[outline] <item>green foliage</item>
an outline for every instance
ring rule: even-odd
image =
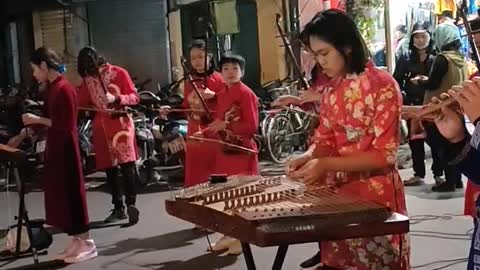
[[[375,36],[376,32],[376,21],[380,19],[378,18],[379,10],[383,9],[384,5],[384,0],[353,0],[351,12],[359,28],[362,35],[368,43],[368,42],[372,41]]]

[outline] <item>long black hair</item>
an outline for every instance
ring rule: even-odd
[[[199,76],[203,76],[207,75],[208,76],[212,74],[215,71],[216,67],[215,62],[213,58],[213,55],[208,52],[207,49],[207,44],[205,40],[197,39],[195,41],[194,39],[188,49],[188,56],[190,60],[190,54],[193,48],[194,49],[199,49],[204,51],[205,52],[205,56],[206,58],[210,57],[210,61],[208,62],[206,68],[205,66],[206,73],[198,73],[198,71],[196,71],[192,70],[192,73]]]
[[[65,68],[61,61],[61,60],[57,53],[53,50],[49,48],[44,47],[40,47],[31,55],[30,59],[31,63],[40,66],[41,62],[45,62],[48,69],[51,69],[59,72],[62,73]]]
[[[304,44],[310,49],[310,37],[314,36],[324,41],[329,43],[339,51],[344,58],[349,71],[349,72],[360,73],[364,71],[369,58],[369,51],[363,38],[353,19],[344,12],[336,9],[330,9],[317,13],[314,17],[305,27],[300,36]],[[347,48],[351,50],[350,54],[346,52]]]
[[[99,75],[98,68],[103,65],[107,63],[106,59],[98,54],[96,50],[92,47],[85,47],[79,51],[77,62],[77,70],[79,75],[83,78],[87,76],[95,76]]]

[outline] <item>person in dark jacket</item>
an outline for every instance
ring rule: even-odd
[[[467,79],[467,66],[466,61],[460,51],[461,43],[458,28],[452,23],[448,21],[437,26],[433,35],[436,48],[441,52],[435,58],[428,77],[420,76],[411,82],[418,84],[426,90],[424,100],[424,104],[428,104],[433,97],[439,97],[454,86],[460,84]],[[433,158],[439,160],[434,165],[434,177],[437,184],[431,189],[435,192],[453,192],[457,188],[464,188],[461,179],[461,174],[455,167],[448,164],[447,160],[450,154],[444,146],[449,143],[442,136],[434,124],[430,123],[424,123],[424,125],[427,136],[426,140],[431,148]],[[441,177],[445,172],[445,181]]]
[[[413,26],[409,44],[409,50],[399,57],[393,76],[398,83],[404,95],[404,105],[422,105],[424,100],[425,89],[414,83],[410,80],[419,76],[427,76],[431,68],[434,58],[434,53],[433,42],[428,23],[424,22],[417,22]],[[424,149],[425,139],[421,136],[415,136],[411,130],[412,125],[411,121],[408,122],[409,132],[409,145],[412,153],[412,157],[414,174],[410,179],[404,182],[405,186],[422,184],[425,176],[425,147]],[[436,158],[432,169],[436,167]]]

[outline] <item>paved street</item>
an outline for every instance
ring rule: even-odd
[[[92,233],[99,250],[99,257],[86,263],[64,267],[70,270],[78,269],[153,270],[171,270],[194,269],[211,270],[216,269],[241,270],[246,269],[243,256],[224,256],[220,254],[208,254],[205,250],[208,243],[203,234],[194,233],[191,229],[192,225],[170,216],[164,210],[163,201],[170,196],[170,192],[145,192],[138,197],[138,206],[142,212],[140,224],[130,228],[122,228],[115,226],[94,229]],[[442,269],[463,270],[466,266],[465,260],[469,245],[469,235],[473,226],[471,219],[462,216],[464,199],[462,193],[450,194],[450,198],[440,199],[426,191],[426,187],[408,188],[407,201],[411,220],[412,264],[414,269],[424,270],[429,269]],[[104,192],[104,187],[89,190],[88,199],[90,214],[93,221],[101,220],[109,213],[109,195]],[[292,246],[289,250],[285,264],[283,269],[298,269],[298,263],[315,252],[315,244]],[[275,250],[271,248],[259,248],[253,247],[258,269],[270,269]],[[28,195],[27,204],[32,218],[40,218],[44,216],[42,194],[37,192]],[[13,213],[8,211],[6,193],[0,193],[0,228],[5,228],[12,220]],[[50,256],[63,249],[65,234],[56,234],[54,243],[50,249]],[[5,266],[0,261],[0,269],[7,269],[32,263],[32,259],[22,259]],[[263,163],[264,173],[273,174],[284,169],[280,166],[267,166]],[[411,176],[411,169],[401,170],[403,179]],[[16,208],[15,194],[10,194],[10,207]],[[40,257],[42,261],[48,261],[48,255]],[[215,234],[209,237],[213,241],[219,236]],[[51,265],[49,269],[61,269]]]

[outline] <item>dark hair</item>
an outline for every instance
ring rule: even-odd
[[[476,31],[480,30],[480,19],[478,16],[477,18],[471,21],[470,22],[471,29],[472,31]],[[480,13],[480,8],[479,11]]]
[[[92,47],[85,47],[79,51],[77,62],[77,68],[78,74],[82,77],[90,76],[94,76],[98,75],[98,68],[106,63],[106,59],[98,54],[96,50]]]
[[[443,18],[448,18],[453,19],[453,12],[454,11],[446,10],[442,12],[439,16]]]
[[[61,59],[60,58],[55,51],[49,48],[44,47],[40,47],[31,55],[30,60],[32,63],[39,66],[42,62],[45,62],[48,68],[60,72],[64,69],[64,65],[61,63]]]
[[[408,30],[407,29],[406,25],[399,25],[395,27],[395,31],[396,31],[406,34]]]
[[[213,58],[212,55],[207,52],[207,45],[205,41],[200,39],[196,39],[195,41],[194,39],[188,49],[189,56],[193,48],[199,49],[205,51],[206,55],[206,57],[210,56],[211,58],[206,68],[207,70],[206,74],[209,75],[213,73],[215,68],[215,63]],[[205,74],[201,74],[196,71],[192,71],[197,75],[203,75]]]
[[[413,27],[412,28],[412,33],[416,31],[417,30],[426,30],[426,31],[430,36],[430,40],[427,48],[426,49],[426,53],[429,54],[435,54],[434,43],[432,34],[430,30],[430,24],[427,22],[420,21],[420,22],[415,23]],[[411,34],[410,40],[409,43],[409,50],[412,58],[413,58],[418,61],[420,60],[420,57],[418,53],[418,49],[414,46],[414,34]]]
[[[441,49],[442,53],[444,51],[459,51],[461,49],[462,45],[461,40],[458,39],[456,40],[444,45]]]
[[[222,69],[224,65],[229,63],[234,64],[238,64],[243,72],[244,74],[246,61],[241,55],[231,54],[226,54],[222,56],[219,63],[220,69]]]
[[[359,31],[353,19],[344,12],[336,9],[330,9],[317,13],[314,17],[305,27],[301,34],[301,38],[307,47],[311,48],[309,39],[313,36],[331,44],[335,49],[339,51],[344,58],[350,72],[360,73],[364,71],[366,65],[369,57],[369,53],[366,44]],[[347,48],[351,49],[351,53],[347,54],[345,50]]]

